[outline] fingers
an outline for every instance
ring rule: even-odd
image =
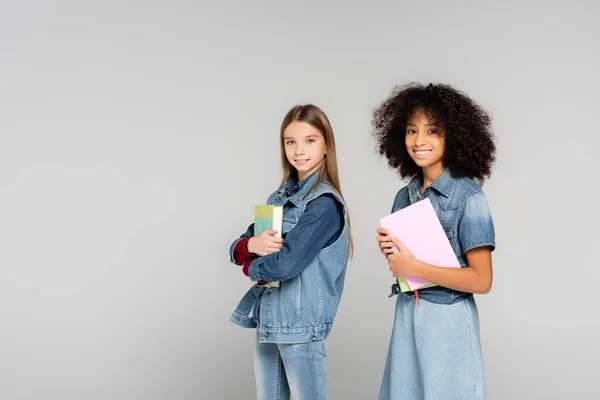
[[[268,247],[265,251],[265,255],[271,254],[274,253],[281,251],[281,249],[269,248]]]
[[[384,252],[384,248],[385,249],[395,248],[394,247],[392,240],[391,242],[390,236],[377,236],[377,242],[378,240],[380,246],[380,250],[385,253],[383,254],[385,255],[391,253],[393,253],[393,251],[389,252]]]
[[[251,240],[257,241],[252,246],[255,251],[250,251],[262,257],[263,256],[280,251],[281,251],[284,241],[281,237],[272,236],[277,233],[277,230],[265,230],[259,237],[255,237]]]
[[[265,252],[266,254],[270,254],[281,251],[281,250],[283,246],[283,241],[281,242],[272,242],[267,244],[265,248]]]
[[[392,250],[393,252],[394,248],[394,245],[390,242],[381,242],[380,245],[380,249],[381,251]]]
[[[389,240],[379,240],[379,236],[378,238],[379,244],[380,249],[389,248],[391,248],[395,245]]]
[[[279,243],[273,243],[269,245],[268,244],[267,248],[272,249],[276,251],[278,251],[282,249],[283,244]]]
[[[281,247],[283,245],[284,241],[284,239],[272,236],[267,238],[266,245],[272,247],[277,246]]]
[[[393,243],[397,248],[400,252],[401,251],[406,248],[405,247],[397,238],[392,236],[391,239]]]
[[[379,243],[380,250],[383,255],[387,257],[389,255],[395,253],[395,248],[393,244],[389,239],[388,237],[384,236],[378,236],[377,239]]]
[[[376,238],[379,244],[380,250],[384,256],[388,257],[389,255],[397,253],[401,248],[404,248],[403,244],[397,239],[389,234],[388,230],[382,228],[378,228],[377,231],[379,235]]]
[[[376,240],[379,242],[391,242],[391,240],[389,236],[385,236],[379,235],[381,236],[377,236]]]
[[[392,248],[387,248],[383,249],[382,247],[381,252],[385,255],[395,254],[396,252],[395,248],[391,247]]]

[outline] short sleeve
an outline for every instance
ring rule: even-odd
[[[489,246],[493,252],[495,248],[495,233],[494,226],[490,210],[485,196],[483,192],[479,190],[469,195],[465,201],[464,210],[458,225],[458,231],[459,239],[463,254],[470,250],[478,247]]]

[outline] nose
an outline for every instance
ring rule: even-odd
[[[425,144],[426,137],[426,133],[422,131],[419,131],[415,136],[415,144],[417,147],[421,146]]]
[[[299,143],[295,146],[295,150],[294,153],[296,156],[303,155],[305,154],[305,150],[303,145]]]

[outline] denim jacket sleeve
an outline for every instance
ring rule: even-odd
[[[342,207],[333,196],[325,194],[308,203],[304,212],[295,227],[287,233],[282,249],[278,252],[261,257],[253,261],[249,268],[250,279],[257,281],[264,280],[271,282],[291,279],[298,275],[303,269],[307,267],[321,250],[334,242],[339,236],[344,226],[344,217]]]
[[[466,198],[463,213],[458,224],[458,233],[460,243],[463,253],[474,248],[485,246],[490,246],[492,252],[495,248],[495,235],[494,226],[492,218],[485,195],[480,189],[472,193]]]
[[[254,223],[252,223],[248,228],[246,232],[239,237],[240,238],[236,239],[230,247],[229,253],[230,257],[230,262],[235,264],[234,253],[235,248],[239,241],[246,238],[252,237],[254,233]]]

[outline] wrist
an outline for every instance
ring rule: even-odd
[[[424,263],[416,259],[414,259],[414,260],[410,265],[410,270],[408,275],[416,277],[423,279],[422,274],[424,265],[426,265]]]
[[[256,254],[253,250],[252,244],[254,240],[254,237],[251,237],[246,243],[246,250],[250,253]]]

